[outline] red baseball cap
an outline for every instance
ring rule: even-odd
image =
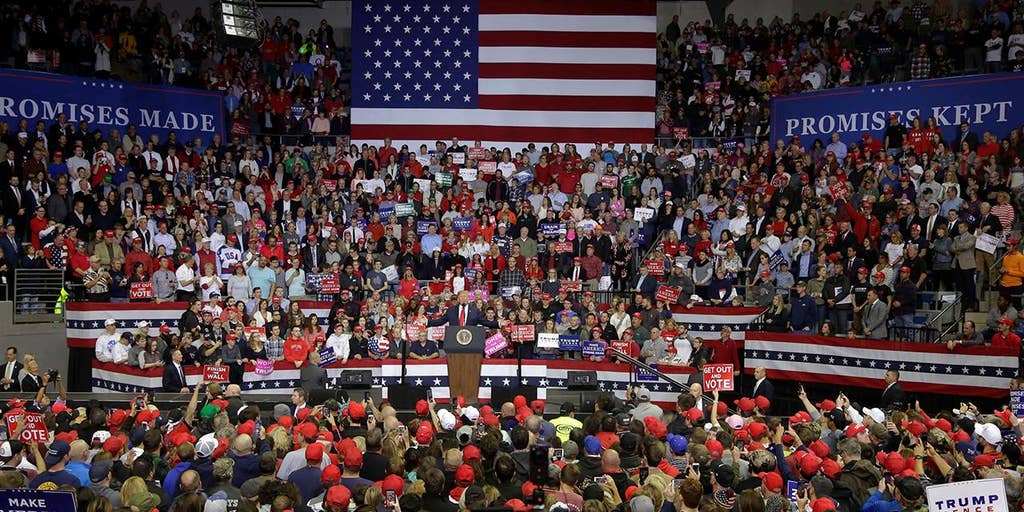
[[[761,479],[764,486],[769,492],[776,493],[781,493],[784,485],[782,477],[778,473],[772,472],[763,472],[758,475]]]
[[[307,461],[312,462],[318,462],[322,461],[324,453],[324,446],[320,443],[314,442],[314,443],[307,445],[305,449],[305,457]]]

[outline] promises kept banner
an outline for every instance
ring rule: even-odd
[[[1024,100],[1020,93],[1024,85],[1024,74],[993,74],[840,88],[776,97],[771,102],[771,142],[781,139],[788,142],[793,136],[799,135],[801,145],[808,149],[816,138],[828,145],[832,132],[838,132],[844,143],[860,142],[863,133],[870,133],[876,140],[884,140],[884,131],[890,115],[895,114],[903,125],[909,126],[914,118],[921,117],[925,126],[929,117],[934,117],[947,140],[954,141],[961,122],[967,122],[979,138],[984,131],[990,131],[1001,138],[1007,136],[1010,130],[1024,124]]]
[[[184,144],[199,136],[204,144],[208,144],[214,134],[224,134],[224,94],[214,91],[131,83],[46,73],[5,69],[0,72],[0,119],[16,127],[19,119],[28,119],[30,128],[39,119],[50,125],[61,112],[76,126],[81,121],[88,122],[89,130],[100,129],[105,133],[116,127],[124,135],[129,124],[135,124],[143,140],[156,133],[163,141],[170,131],[176,132],[178,141]]]

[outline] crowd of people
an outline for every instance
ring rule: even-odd
[[[677,138],[673,128],[684,128],[689,136],[713,139],[697,141],[712,148],[724,139],[738,139],[750,143],[768,139],[770,120],[769,100],[772,96],[851,85],[947,77],[955,75],[1005,71],[1024,72],[1024,29],[1019,2],[1003,1],[960,4],[947,0],[878,1],[868,4],[855,3],[850,11],[833,12],[826,8],[805,18],[796,12],[788,22],[779,17],[736,20],[730,13],[719,27],[709,21],[681,23],[677,16],[658,34],[660,102],[658,108],[657,136],[667,145]],[[824,140],[815,148],[820,150],[830,141]],[[954,146],[947,148],[957,154],[962,148]]]
[[[267,411],[245,397],[237,384],[202,383],[180,390],[192,394],[186,407],[164,407],[143,395],[108,409],[96,403],[71,404],[62,390],[53,398],[42,387],[30,400],[12,399],[4,407],[8,440],[0,442],[0,488],[74,492],[79,511],[102,512],[324,511],[328,512],[538,510],[557,512],[785,512],[926,511],[925,490],[932,485],[994,478],[1003,481],[1010,510],[1021,503],[1021,421],[1007,406],[988,414],[968,402],[928,414],[901,389],[898,370],[887,371],[883,390],[871,404],[857,404],[841,393],[814,403],[801,387],[796,411],[780,411],[771,381],[760,367],[748,393],[729,404],[694,383],[671,404],[653,404],[648,388],[632,388],[624,400],[603,392],[584,404],[565,402],[556,407],[518,395],[509,403],[473,404],[455,396],[448,405],[420,399],[413,411],[400,414],[390,405],[340,396],[312,405],[306,387],[294,388],[289,400]],[[42,413],[43,422],[26,420],[33,413]],[[3,371],[18,358],[9,352]]]
[[[0,7],[0,17],[11,30],[11,36],[0,41],[0,58],[20,68],[45,69],[73,75],[207,89],[224,93],[230,121],[229,131],[238,134],[263,133],[305,136],[348,134],[347,98],[349,62],[345,49],[338,45],[333,26],[324,19],[316,27],[306,27],[294,18],[284,20],[279,16],[261,20],[260,41],[248,48],[237,46],[238,40],[225,39],[210,11],[198,7],[191,13],[160,2],[139,1],[135,6],[104,0],[81,2],[59,1],[34,4],[6,3]]]

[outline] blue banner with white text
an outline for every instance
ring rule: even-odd
[[[909,127],[914,119],[920,117],[923,127],[927,127],[929,118],[934,118],[941,129],[946,141],[955,141],[961,122],[969,123],[970,131],[980,136],[988,130],[1000,138],[1008,136],[1010,130],[1024,125],[1024,73],[1001,73],[940,79],[890,83],[833,89],[776,97],[771,102],[771,140],[789,141],[795,136],[800,136],[800,144],[808,149],[817,138],[827,145],[832,133],[839,133],[841,141],[847,144],[861,142],[863,134],[870,133],[874,139],[882,141],[891,115],[895,115],[901,124]]]
[[[9,69],[0,70],[0,119],[16,127],[20,119],[27,119],[33,128],[36,120],[44,120],[49,127],[62,112],[76,127],[81,120],[87,122],[89,132],[98,129],[106,134],[115,127],[123,135],[130,124],[135,125],[140,136],[146,141],[154,133],[164,142],[169,132],[175,132],[180,143],[192,142],[197,136],[204,145],[210,143],[214,134],[224,135],[225,121],[223,92],[133,83]]]

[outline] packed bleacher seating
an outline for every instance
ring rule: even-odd
[[[851,145],[834,140],[768,140],[770,97],[812,89],[1024,69],[1020,2],[991,2],[957,11],[945,0],[890,5],[789,21],[670,24],[659,34],[659,98],[650,145],[537,143],[492,149],[445,134],[418,147],[358,146],[300,136],[346,134],[345,65],[330,28],[267,19],[271,35],[257,51],[222,47],[201,10],[187,16],[144,1],[132,9],[100,1],[0,7],[14,31],[0,54],[27,68],[31,50],[57,52],[60,72],[224,91],[232,121],[229,140],[181,141],[138,132],[104,133],[57,118],[0,125],[0,199],[6,232],[0,240],[3,280],[11,292],[17,268],[63,271],[66,287],[57,300],[109,304],[112,313],[94,342],[94,364],[161,379],[160,392],[187,397],[187,406],[169,408],[147,393],[110,406],[69,401],[59,372],[42,372],[29,347],[9,348],[0,371],[0,391],[20,394],[7,403],[0,453],[0,489],[74,490],[79,511],[404,511],[546,510],[554,512],[879,512],[928,510],[925,490],[945,483],[1003,480],[1008,511],[1022,506],[1019,410],[982,411],[967,397],[928,412],[901,388],[900,372],[891,368],[866,404],[848,398],[841,387],[777,396],[765,367],[745,368],[755,378],[742,382],[742,349],[724,321],[710,338],[689,334],[680,312],[759,309],[749,328],[779,333],[888,340],[918,329],[925,300],[990,310],[985,327],[966,320],[935,357],[1021,349],[1024,255],[1018,250],[1022,132],[978,133],[967,123],[952,141],[926,119],[899,120]],[[645,386],[555,405],[518,396],[502,404],[423,399],[409,412],[365,398],[313,400],[311,391],[327,385],[320,349],[331,348],[338,364],[403,360],[431,360],[446,357],[432,327],[479,325],[512,341],[517,325],[615,348],[605,358],[517,339],[487,358],[639,362],[696,371],[673,403],[658,402]],[[299,371],[287,402],[262,411],[243,388],[247,371]],[[116,312],[123,304],[173,308],[174,322],[126,326]],[[734,365],[737,391],[704,393],[699,372],[712,364]],[[191,378],[205,364],[229,368],[223,383]],[[495,171],[471,182],[460,177],[461,159]],[[54,306],[28,292],[22,314]],[[1024,379],[1010,379],[1018,410]],[[321,316],[303,310],[308,303],[328,306]]]

